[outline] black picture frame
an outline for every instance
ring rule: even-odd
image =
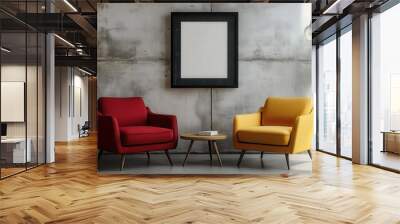
[[[174,88],[238,88],[238,12],[171,12],[171,87]],[[222,21],[227,22],[227,45],[227,78],[181,78],[181,22],[200,22],[215,22]]]

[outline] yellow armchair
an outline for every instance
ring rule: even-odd
[[[239,167],[244,155],[247,150],[255,150],[261,152],[261,159],[264,152],[273,153],[280,153],[285,154],[288,169],[290,169],[289,154],[307,151],[311,159],[311,149],[313,133],[313,111],[312,100],[307,97],[292,97],[288,98],[278,97],[269,97],[266,101],[264,106],[256,113],[236,115],[233,122],[233,144],[235,148],[241,150],[238,165]]]

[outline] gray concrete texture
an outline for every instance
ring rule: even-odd
[[[268,96],[311,96],[311,4],[307,3],[280,4],[275,3],[104,3],[98,5],[98,96],[144,96],[145,103],[155,112],[173,114],[177,115],[180,132],[192,132],[211,129],[211,100],[213,105],[212,116],[213,128],[231,135],[233,115],[237,114],[257,111]],[[199,11],[228,11],[239,12],[239,88],[227,89],[192,88],[176,89],[170,88],[170,12],[197,12]],[[232,149],[231,137],[220,146],[222,152],[238,152]],[[188,142],[181,140],[175,152],[186,152]],[[207,145],[198,143],[194,147],[193,152],[207,152]]]

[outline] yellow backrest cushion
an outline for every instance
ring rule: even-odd
[[[298,116],[310,113],[313,107],[311,98],[307,97],[268,97],[262,110],[262,125],[281,126],[293,126]]]

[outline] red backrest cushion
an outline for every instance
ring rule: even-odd
[[[114,117],[117,119],[119,126],[123,127],[126,126],[141,126],[147,124],[147,110],[143,100],[141,97],[131,97],[127,98],[111,97],[101,97],[98,102],[98,111],[104,115],[109,115]]]

